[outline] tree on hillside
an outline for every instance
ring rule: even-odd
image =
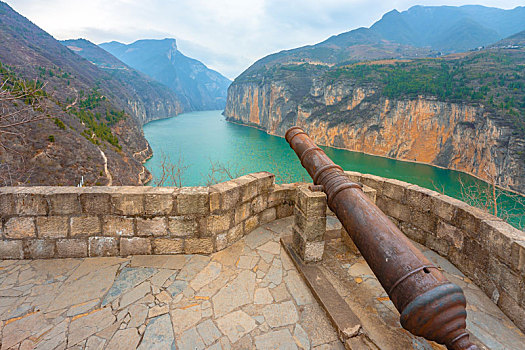
[[[5,186],[11,186],[24,184],[28,182],[33,172],[34,165],[12,146],[15,143],[19,143],[24,144],[26,140],[25,131],[28,124],[50,118],[46,110],[44,85],[36,81],[27,81],[20,79],[10,79],[9,75],[1,75],[0,90],[0,185]]]

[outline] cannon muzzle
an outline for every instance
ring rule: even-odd
[[[463,349],[476,350],[477,346],[471,343],[466,328],[466,300],[461,288],[447,280],[442,274],[412,243],[382,211],[364,195],[360,185],[349,180],[340,166],[336,165],[310,138],[300,127],[292,127],[285,133],[285,138],[299,158],[303,167],[308,171],[315,185],[320,185],[327,196],[328,207],[334,212],[387,293],[400,314],[401,325],[413,334],[446,345],[448,349],[458,350]]]

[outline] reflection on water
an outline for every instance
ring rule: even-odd
[[[160,176],[162,153],[168,155],[175,164],[180,159],[187,168],[182,177],[184,186],[206,185],[212,168],[212,163],[225,165],[236,175],[260,171],[268,171],[276,174],[278,182],[310,181],[308,174],[302,167],[296,156],[283,138],[272,136],[256,129],[226,122],[220,111],[204,111],[183,114],[173,118],[151,122],[144,126],[144,133],[154,152],[154,156],[145,164],[154,176]],[[458,172],[421,164],[406,162],[354,152],[326,147],[322,147],[330,158],[345,169],[397,179],[442,192],[453,197],[461,198],[462,193],[458,177],[467,186],[486,186],[486,184],[468,175]],[[501,205],[508,208],[512,213],[522,215],[513,219],[515,223],[525,216],[525,207],[522,205],[515,208],[515,200],[504,195],[500,196]]]

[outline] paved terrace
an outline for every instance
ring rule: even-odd
[[[0,261],[0,311],[1,349],[259,349],[344,349],[322,308],[318,305],[279,242],[280,236],[291,234],[292,216],[261,226],[227,249],[209,256],[194,255],[148,256],[43,260]],[[350,252],[337,235],[328,240],[323,266],[340,295],[344,297],[363,324],[361,341],[349,348],[356,349],[445,349],[440,346],[412,336],[401,329],[398,321],[399,315],[362,258]],[[464,288],[469,304],[469,330],[482,347],[493,349],[525,349],[525,337],[482,291],[443,258],[421,246],[427,256],[443,268],[447,277]]]

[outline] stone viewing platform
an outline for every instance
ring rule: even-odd
[[[400,327],[398,312],[331,212],[326,210],[324,193],[310,191],[305,184],[275,185],[272,173],[256,173],[210,187],[184,188],[114,187],[78,188],[54,187],[0,188],[0,205],[2,216],[0,259],[0,311],[1,349],[172,349],[363,349],[445,349],[439,345],[411,335]],[[346,172],[351,179],[365,184],[364,191],[402,230],[447,277],[462,288],[467,298],[467,327],[475,343],[482,349],[525,349],[525,234],[496,218],[449,197],[407,183],[359,173]],[[324,284],[348,312],[342,319],[329,306],[334,303],[308,279],[312,271],[318,273]]]

